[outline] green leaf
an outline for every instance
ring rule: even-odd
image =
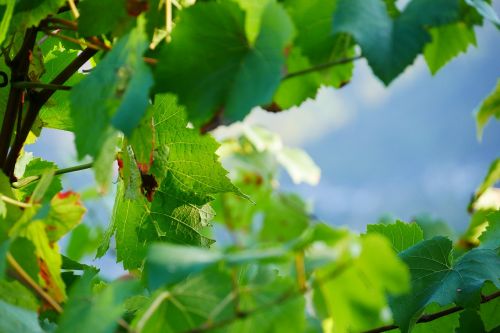
[[[93,280],[95,272],[86,271],[82,277],[71,290],[69,299],[65,307],[64,312],[60,319],[57,332],[64,332],[85,333],[89,332],[110,333],[114,332],[118,324],[117,321],[125,311],[124,303],[125,299],[138,292],[138,283],[135,281],[116,281],[102,288],[95,288]]]
[[[78,19],[78,32],[85,37],[103,35],[117,28],[121,25],[126,25],[128,20],[133,18],[129,17],[126,10],[126,3],[121,0],[108,0],[104,1],[100,0],[87,0],[79,4],[80,17]],[[106,15],[106,13],[112,13],[112,15]]]
[[[152,297],[150,303],[137,317],[133,324],[137,331],[144,333],[153,333],[161,331],[167,333],[185,332],[202,324],[213,316],[215,320],[220,317],[224,318],[230,316],[234,310],[234,300],[228,298],[232,290],[232,282],[231,275],[227,272],[219,270],[210,270],[205,273],[194,276],[183,281],[168,291],[160,290]],[[225,304],[223,303],[226,298],[230,301]]]
[[[385,236],[390,242],[395,252],[399,253],[416,244],[423,240],[423,232],[419,225],[415,223],[405,223],[401,221],[397,220],[394,224],[379,224],[367,225],[367,233],[370,234],[376,233]]]
[[[324,322],[331,327],[328,331],[346,332],[351,331],[363,331],[389,322],[390,318],[383,315],[387,310],[386,294],[399,294],[408,290],[409,275],[405,266],[396,256],[389,243],[384,237],[377,235],[366,235],[359,244],[352,244],[353,257],[342,262],[331,264],[317,270],[315,275],[318,282],[314,290],[313,298],[315,309]]]
[[[245,12],[233,3],[227,1],[222,3],[199,3],[181,11],[175,28],[172,33],[172,41],[163,50],[160,56],[161,60],[156,67],[156,90],[164,92],[172,92],[178,95],[180,104],[186,105],[190,120],[197,124],[205,123],[217,113],[227,121],[241,120],[255,106],[270,103],[281,78],[281,71],[285,61],[283,53],[284,48],[291,40],[293,27],[290,20],[283,8],[275,1],[270,1],[262,11],[259,33],[253,45],[249,40],[245,28]]]
[[[0,280],[0,299],[12,305],[32,311],[37,311],[39,307],[39,302],[33,293],[19,282],[17,281],[12,281]],[[0,314],[0,318],[4,318],[1,316]]]
[[[374,73],[387,85],[393,81],[407,66],[411,65],[417,56],[422,52],[425,45],[432,40],[426,28],[433,27],[453,22],[458,16],[458,0],[412,0],[398,17],[393,19],[389,15],[383,2],[379,0],[339,0],[334,16],[333,23],[334,32],[350,33],[361,47],[363,55],[367,60]]]
[[[471,332],[480,333],[486,333],[482,320],[477,311],[469,310],[465,310],[460,313],[460,320],[459,318],[460,325],[455,331],[455,333],[467,333]]]
[[[485,18],[495,25],[496,27],[500,29],[500,19],[493,8],[488,1],[482,0],[465,0],[467,4],[475,8],[478,12],[480,14]]]
[[[423,234],[425,240],[430,239],[437,236],[443,236],[452,239],[456,237],[455,233],[445,221],[440,219],[435,219],[428,215],[420,215],[415,218],[415,223],[417,223],[422,230]]]
[[[27,28],[38,25],[40,21],[44,19],[49,15],[57,12],[59,8],[65,4],[66,0],[45,0],[41,1],[23,0],[17,0],[16,3],[14,15],[12,19],[11,26],[19,31],[23,31]]]
[[[433,333],[454,332],[459,325],[459,314],[457,311],[456,313],[450,314],[429,322],[421,323],[418,324],[413,328],[412,333]],[[423,315],[427,315],[446,310],[453,306],[442,307],[435,303],[433,303],[425,308]]]
[[[38,321],[37,313],[33,311],[27,310],[23,308],[15,306],[0,300],[0,318],[3,318],[0,321],[0,332],[22,332],[39,333],[43,333]]]
[[[50,241],[47,235],[44,222],[39,221],[33,221],[25,229],[20,232],[20,236],[26,237],[28,239],[35,245],[35,253],[40,271],[38,279],[41,286],[58,302],[63,302],[66,298],[66,292],[65,285],[61,277],[61,272],[62,260],[58,244]]]
[[[6,6],[0,25],[0,44],[2,44],[5,39],[6,36],[9,29],[10,22],[13,14],[16,1],[14,0],[8,0],[4,2],[6,2]]]
[[[496,118],[498,121],[500,118],[500,80],[499,80],[494,90],[482,103],[475,111],[476,122],[477,134],[479,140],[481,140],[483,134],[483,130],[486,125],[492,117]]]
[[[283,247],[242,251],[238,252],[225,254],[221,252],[194,247],[169,244],[154,244],[149,248],[146,264],[146,278],[148,285],[151,289],[156,289],[164,285],[170,285],[181,281],[191,274],[199,273],[222,262],[229,266],[237,266],[257,262],[277,262],[285,260],[289,254],[289,249]]]
[[[498,158],[492,162],[486,175],[481,184],[477,188],[469,206],[470,208],[474,208],[474,206],[478,199],[485,193],[487,189],[495,185],[500,179],[500,158]]]
[[[354,57],[354,43],[350,36],[334,34],[332,30],[333,18],[332,14],[336,7],[336,0],[323,1],[319,0],[308,1],[296,0],[286,0],[284,4],[293,21],[297,32],[293,47],[288,52],[286,65],[287,73],[293,73],[328,63]],[[318,70],[306,75],[302,75],[284,80],[279,87],[274,100],[277,105],[284,109],[300,104],[308,98],[314,98],[320,85],[332,86],[337,88],[349,82],[352,76],[354,65],[352,61]]]
[[[38,260],[35,253],[36,249],[32,242],[26,238],[22,237],[17,237],[11,244],[9,251],[14,258],[21,266],[24,270],[34,281],[38,281],[40,269],[38,264]]]
[[[109,127],[105,136],[105,141],[102,142],[101,149],[97,156],[95,158],[92,166],[93,172],[94,170],[95,179],[98,184],[100,188],[99,191],[105,193],[111,185],[113,175],[113,171],[112,167],[114,162],[116,158],[117,142],[119,141],[119,136],[117,131],[112,129]]]
[[[237,333],[243,332],[248,333],[261,331],[266,332],[286,333],[291,332],[304,332],[305,326],[306,302],[292,277],[288,276],[281,276],[272,266],[250,265],[241,269],[238,279],[240,281],[239,292],[238,307],[241,312],[248,314],[228,327],[228,332]],[[259,311],[259,309],[267,309],[264,311]]]
[[[498,314],[500,310],[500,297],[485,303],[481,304],[480,309],[480,315],[485,327],[488,332],[492,332],[494,328],[500,326],[500,318]],[[484,295],[490,295],[494,293],[500,291],[491,283],[487,283],[482,291]]]
[[[320,179],[321,171],[320,169],[306,152],[300,149],[284,147],[278,154],[277,159],[282,166],[283,166],[290,176],[295,184],[298,184],[303,182],[312,185],[317,185]]]
[[[24,172],[20,175],[23,178],[27,178],[33,176],[39,176],[49,171],[53,171],[58,168],[53,162],[46,161],[40,158],[35,158],[30,160],[26,167]],[[61,181],[59,177],[55,177],[49,180],[48,186],[43,196],[47,201],[49,200],[60,191],[62,190],[62,185]],[[34,194],[35,189],[41,181],[35,182],[23,187],[18,190],[21,200],[27,200],[28,198],[35,199],[37,198],[32,198]],[[39,197],[35,202],[39,200]]]
[[[102,227],[94,226],[90,227],[85,224],[79,224],[76,228],[72,230],[68,243],[66,250],[67,256],[74,260],[80,260],[85,255],[94,253],[98,247],[103,236],[103,232]]]
[[[411,272],[411,293],[391,299],[391,305],[396,323],[403,333],[409,332],[426,306],[435,302],[443,306],[453,303],[468,308],[476,308],[480,302],[480,292],[483,285],[486,281],[491,281],[498,286],[500,282],[500,259],[494,251],[486,249],[473,249],[452,263],[451,258],[452,241],[442,237],[438,237],[422,242],[400,253],[400,257],[405,261]]]
[[[70,131],[74,131],[74,125],[71,113],[69,94],[67,91],[56,91],[44,105],[40,111],[39,116],[43,127],[51,128]],[[56,38],[49,38],[41,44],[44,65],[46,70],[42,77],[44,81],[49,82],[53,79],[68,65],[76,58],[79,50],[70,49],[64,44]],[[70,86],[74,86],[84,78],[85,74],[78,72],[70,77],[68,81],[66,81],[66,85]]]
[[[219,268],[208,270],[184,280],[167,291],[159,290],[133,324],[136,330],[144,333],[151,332],[177,332],[196,331],[203,328],[237,333],[264,332],[303,332],[305,324],[305,300],[294,285],[294,281],[288,277],[282,277],[271,267],[248,265],[241,269],[230,271]]]
[[[432,38],[432,42],[425,47],[424,54],[427,64],[432,74],[436,74],[439,70],[451,60],[462,52],[465,53],[471,44],[477,46],[474,29],[461,22],[451,24],[433,28],[430,31]]]
[[[67,192],[62,192],[53,197],[50,204],[50,209],[48,215],[44,220],[46,231],[50,242],[56,242],[74,228],[81,222],[86,211],[80,200],[80,194],[69,191]]]
[[[178,106],[174,97],[170,95],[158,95],[155,100],[152,110],[133,134],[131,142],[133,151],[137,150],[143,163],[138,160],[136,166],[128,150],[122,153],[124,183],[117,194],[112,226],[98,254],[100,257],[106,250],[109,237],[116,232],[118,260],[123,260],[125,268],[136,268],[141,266],[145,248],[150,243],[156,241],[166,241],[183,244],[208,246],[214,242],[202,234],[202,230],[207,226],[207,204],[213,200],[211,195],[230,192],[243,196],[239,190],[230,182],[215,153],[220,145],[209,135],[202,136],[196,130],[188,128],[184,109]],[[141,171],[141,185],[142,195],[132,201],[137,196],[126,194],[126,186],[130,184],[129,176],[138,169]],[[150,127],[151,131],[145,131],[144,127]],[[133,175],[132,181],[138,177]]]
[[[500,248],[500,211],[496,211],[487,215],[486,218],[488,225],[484,231],[479,238],[480,244],[480,248],[490,249],[495,250]]]
[[[285,242],[296,238],[301,235],[304,230],[310,225],[310,219],[308,210],[305,204],[299,196],[291,194],[277,194],[269,198],[269,202],[265,203],[265,207],[263,211],[264,216],[263,221],[263,226],[259,234],[260,240],[270,242]]]
[[[149,104],[149,89],[153,82],[150,70],[144,62],[142,56],[148,45],[144,32],[144,20],[139,20],[138,26],[126,35],[119,39],[112,49],[87,77],[74,86],[71,92],[71,113],[75,126],[75,141],[79,158],[89,155],[96,158],[101,150],[101,146],[114,133],[110,129],[111,122],[115,128],[123,131],[126,135],[130,135],[133,129],[138,123]],[[92,140],[88,137],[91,132]],[[88,93],[93,90],[93,94]]]
[[[172,179],[180,189],[201,194],[212,194],[228,192],[233,192],[239,195],[244,196],[230,181],[227,177],[227,172],[221,165],[216,154],[219,144],[211,135],[200,135],[198,131],[188,128],[185,110],[176,104],[176,99],[169,95],[157,95],[155,100],[153,117],[155,131],[158,137],[157,141],[160,147],[168,146],[168,158],[165,165],[161,165],[167,173],[172,175]]]

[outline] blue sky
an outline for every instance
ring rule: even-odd
[[[500,155],[500,124],[491,122],[487,127],[482,142],[477,141],[473,111],[491,91],[500,77],[500,32],[487,22],[484,27],[477,30],[478,48],[470,47],[467,53],[456,58],[433,77],[421,57],[387,89],[373,75],[365,61],[358,62],[351,84],[338,91],[324,89],[319,95],[316,102],[308,102],[299,108],[278,115],[255,111],[246,122],[261,124],[281,134],[285,143],[300,146],[307,150],[323,171],[319,186],[295,186],[285,177],[283,183],[286,189],[300,192],[314,203],[318,216],[332,224],[349,226],[360,230],[384,214],[407,220],[418,214],[425,213],[445,220],[457,229],[462,230],[468,223],[466,207],[471,194],[484,176],[491,161]]]

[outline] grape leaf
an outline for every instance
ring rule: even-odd
[[[485,303],[482,303],[480,307],[480,315],[485,327],[488,332],[493,332],[493,328],[500,326],[500,318],[498,314],[500,310],[500,297]],[[491,283],[487,283],[482,291],[484,295],[490,295],[494,293],[500,291]]]
[[[40,221],[32,221],[25,229],[20,231],[20,236],[23,236],[30,240],[35,246],[35,254],[38,262],[39,270],[39,275],[38,279],[42,287],[58,302],[63,302],[66,298],[66,292],[65,285],[61,276],[61,269],[62,261],[58,244],[50,241],[45,230],[46,227],[44,223]]]
[[[409,275],[406,267],[396,256],[387,240],[379,235],[368,235],[361,239],[361,243],[354,245],[357,249],[353,258],[345,261],[324,266],[316,271],[317,285],[314,289],[313,299],[315,308],[320,317],[325,321],[331,321],[338,332],[363,331],[384,323],[389,319],[382,316],[383,309],[387,307],[386,294],[399,294],[408,290]]]
[[[142,56],[148,45],[144,32],[144,20],[139,20],[138,26],[129,33],[118,40],[112,49],[87,77],[74,86],[71,92],[71,113],[75,127],[75,142],[80,160],[86,155],[97,157],[100,151],[101,145],[110,137],[110,122],[116,128],[123,131],[126,135],[130,135],[149,105],[149,89],[153,82],[150,70],[144,62]],[[92,141],[87,137],[92,132]]]
[[[100,0],[86,0],[80,4],[79,8],[80,16],[78,19],[78,31],[83,37],[96,36],[107,33],[124,24],[131,23],[126,21],[132,17],[128,17],[126,9],[126,2],[119,0],[108,0],[104,1]],[[111,13],[114,15],[96,15],[96,13]]]
[[[2,44],[7,34],[12,16],[13,14],[16,1],[14,0],[9,0],[7,1],[6,2],[6,6],[0,25],[0,44]]]
[[[486,216],[486,220],[488,221],[488,225],[484,231],[479,238],[480,243],[479,247],[482,248],[495,250],[500,248],[500,211],[496,211],[491,213]]]
[[[319,1],[286,0],[284,4],[293,21],[297,32],[293,47],[288,51],[286,67],[288,73],[294,73],[317,66],[349,58],[354,56],[353,40],[350,36],[334,34],[332,30],[333,16],[337,0]],[[350,81],[354,67],[353,61],[349,61],[344,64],[327,67],[320,71],[315,71],[309,74],[286,79],[281,84],[274,99],[278,106],[284,109],[298,105],[308,98],[314,98],[319,87],[323,85],[336,87],[340,87]]]
[[[494,251],[487,249],[473,249],[452,263],[451,258],[452,242],[444,237],[435,237],[435,238],[421,242],[399,254],[400,258],[410,267],[412,288],[409,294],[393,298],[390,303],[392,308],[396,324],[400,327],[403,333],[409,332],[426,306],[434,302],[444,306],[453,303],[469,308],[476,308],[480,302],[480,292],[483,285],[486,281],[491,281],[498,286],[500,285],[500,259]]]
[[[488,189],[496,184],[500,179],[500,158],[496,158],[491,164],[487,173],[485,177],[481,183],[476,190],[474,195],[471,200],[469,204],[469,210],[473,210],[476,203],[479,199]]]
[[[103,232],[102,227],[94,226],[90,227],[85,224],[79,224],[71,233],[66,249],[67,256],[74,260],[81,260],[83,256],[95,253],[95,252],[98,247],[103,236]]]
[[[0,332],[20,332],[41,333],[45,332],[41,328],[38,322],[38,317],[36,312],[32,311],[16,306],[9,304],[0,299],[0,317],[3,320],[0,320]]]
[[[191,274],[199,273],[220,263],[224,263],[229,266],[237,266],[257,262],[279,262],[285,260],[290,253],[289,249],[285,247],[281,247],[252,250],[248,250],[232,253],[225,254],[219,251],[211,251],[206,249],[189,246],[185,246],[170,244],[155,244],[150,247],[146,262],[146,280],[150,289],[156,289],[164,285],[170,285],[181,281]]]
[[[460,320],[459,318],[460,325],[455,331],[455,333],[467,333],[471,332],[480,333],[486,333],[482,320],[477,311],[471,310],[465,310],[460,313]]]
[[[454,332],[459,325],[459,313],[457,312],[437,319],[432,321],[418,324],[413,328],[412,333],[433,333]],[[450,306],[442,307],[435,303],[433,303],[425,308],[423,315],[430,314],[446,310],[446,309],[452,307]]]
[[[498,28],[500,29],[500,19],[493,8],[488,1],[484,0],[465,0],[467,4],[475,8],[478,12],[480,14],[485,18],[491,22]]]
[[[25,170],[22,175],[23,178],[27,178],[33,176],[38,176],[42,175],[46,171],[54,170],[58,167],[52,162],[46,161],[40,158],[34,158],[27,163]],[[62,190],[62,185],[61,181],[59,177],[54,177],[51,182],[45,193],[44,197],[49,200],[57,193]],[[21,200],[26,200],[33,195],[34,191],[38,184],[38,182],[34,182],[17,190],[20,194]]]
[[[284,147],[277,155],[277,160],[286,170],[296,185],[303,182],[312,185],[317,185],[320,179],[321,171],[320,169],[306,152],[300,149]]]
[[[40,111],[39,116],[43,127],[72,131],[74,130],[74,123],[71,117],[69,92],[65,91],[56,91],[44,105]],[[75,59],[78,54],[78,50],[69,49],[61,42],[56,38],[45,40],[40,46],[44,54],[43,59],[46,72],[42,77],[44,81],[49,82],[53,79],[68,65]],[[73,86],[82,80],[86,76],[82,73],[76,72],[66,81],[66,85]]]
[[[18,281],[12,281],[0,280],[0,299],[10,304],[29,310],[33,311],[37,311],[39,307],[39,302],[32,292],[24,286]]]
[[[492,117],[497,118],[495,119],[500,120],[500,80],[499,80],[494,90],[482,103],[475,111],[476,123],[477,133],[479,141],[483,134],[483,130],[486,125]]]
[[[150,303],[144,310],[140,312],[133,324],[137,331],[145,333],[152,333],[160,331],[168,333],[183,332],[188,331],[200,325],[211,317],[215,317],[214,319],[229,317],[233,312],[234,306],[234,300],[228,299],[232,291],[232,281],[231,276],[228,272],[219,270],[211,270],[187,279],[167,291],[163,290],[158,290],[153,296]],[[230,301],[224,304],[226,298]]]
[[[80,194],[69,191],[67,192],[61,192],[52,198],[48,215],[44,220],[46,231],[50,242],[56,242],[74,228],[81,222],[86,211],[80,200]]]
[[[395,252],[399,253],[414,245],[423,240],[423,232],[421,228],[415,223],[405,223],[399,220],[392,224],[377,224],[367,225],[367,233],[370,234],[376,233],[385,236],[390,242]]]
[[[161,60],[156,67],[156,90],[163,92],[172,92],[178,95],[180,104],[186,105],[190,120],[197,124],[204,124],[216,113],[222,113],[222,117],[229,121],[241,120],[254,106],[270,103],[281,78],[281,70],[285,60],[283,53],[284,48],[291,40],[293,27],[290,20],[283,8],[274,1],[270,1],[262,12],[260,30],[254,44],[249,41],[245,29],[245,12],[234,3],[227,1],[222,3],[199,3],[181,11],[175,28],[172,33],[172,42],[167,45],[160,54]]]
[[[14,28],[15,30],[22,31],[30,27],[38,25],[40,21],[47,17],[50,14],[56,13],[60,7],[64,5],[66,1],[64,0],[46,0],[42,1],[22,0],[17,0],[15,6],[14,15],[11,22],[11,29]]]
[[[178,332],[195,331],[199,328],[220,325],[224,332],[279,332],[302,331],[305,323],[305,301],[297,291],[292,279],[279,276],[275,271],[267,267],[250,265],[240,270],[235,270],[232,275],[229,271],[219,268],[214,268],[187,278],[167,291],[159,289],[149,306],[143,310],[134,323],[134,327],[140,332]],[[265,307],[266,311],[257,311]]]
[[[310,225],[310,219],[308,210],[305,203],[297,195],[289,194],[277,194],[269,198],[269,202],[265,203],[263,222],[263,226],[260,231],[259,236],[260,240],[270,242],[285,242],[296,238]]]
[[[461,22],[451,24],[433,28],[430,31],[432,38],[432,42],[426,45],[424,52],[425,59],[432,74],[435,74],[452,59],[457,56],[462,52],[465,53],[470,45],[476,46],[476,39],[474,29]]]
[[[421,228],[423,232],[423,236],[425,240],[430,239],[436,236],[444,236],[453,239],[456,237],[455,233],[450,227],[444,220],[432,218],[430,215],[422,214],[417,216],[414,220],[417,225]]]
[[[78,333],[95,332],[110,333],[114,332],[118,324],[118,320],[124,312],[125,308],[123,302],[129,297],[139,291],[138,284],[136,281],[117,281],[100,288],[94,288],[94,279],[95,272],[90,271],[86,271],[80,280],[71,289],[69,298],[59,322],[59,325],[56,332],[73,332]]]
[[[412,0],[401,14],[394,19],[390,17],[383,2],[379,0],[339,0],[334,14],[333,25],[334,32],[350,33],[361,47],[363,55],[367,60],[374,73],[378,77],[387,85],[393,81],[404,69],[412,63],[427,43],[431,41],[431,37],[426,28],[433,27],[453,22],[457,19],[458,11],[458,0]]]
[[[215,153],[219,145],[211,136],[202,136],[195,130],[188,128],[184,109],[178,106],[174,97],[158,95],[147,117],[143,119],[144,126],[140,125],[131,137],[131,147],[147,160],[147,166],[138,163],[135,167],[141,170],[143,195],[132,201],[129,194],[125,198],[126,182],[120,186],[115,206],[112,225],[99,252],[99,256],[103,255],[107,248],[107,243],[111,235],[116,232],[118,260],[123,260],[125,269],[140,267],[146,245],[154,241],[166,241],[184,244],[208,246],[214,241],[202,235],[201,231],[206,226],[207,210],[206,206],[213,198],[209,195],[230,192],[243,196],[239,190],[230,182]],[[123,175],[127,177],[127,168],[134,168],[133,161],[124,164]],[[147,189],[147,181],[155,183],[154,188]],[[142,130],[145,126],[154,129],[149,131]],[[127,151],[122,153],[123,162],[127,161],[124,155]]]

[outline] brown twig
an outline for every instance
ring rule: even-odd
[[[4,167],[6,163],[8,151],[19,110],[22,104],[23,90],[15,87],[11,85],[8,100],[0,134],[0,167]],[[12,61],[9,64],[11,71],[11,82],[23,81],[27,78],[29,67],[31,53],[35,43],[37,31],[36,28],[31,28],[26,31],[22,45],[19,51]]]
[[[36,92],[32,91],[30,98],[29,106],[19,134],[16,139],[8,156],[3,168],[4,172],[10,176],[13,181],[14,179],[13,172],[16,161],[27,137],[36,119],[41,108],[48,100],[54,94],[55,90],[51,89],[43,89],[42,91]],[[81,52],[64,70],[51,81],[50,85],[62,85],[81,67],[94,55],[98,52],[96,50],[88,48]]]

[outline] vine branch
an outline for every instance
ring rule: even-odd
[[[20,82],[16,82],[12,83],[12,86],[19,89],[34,89],[39,88],[53,90],[71,90],[72,87],[70,86],[52,84],[40,83],[42,82],[22,81],[18,81]]]
[[[92,162],[84,164],[75,166],[56,170],[53,175],[60,175],[68,173],[75,172],[91,168],[93,166]],[[20,180],[13,183],[12,182],[12,187],[17,189],[22,188],[28,185],[41,179],[41,175],[34,175],[36,176],[31,176],[21,179]]]
[[[336,60],[317,65],[312,67],[297,71],[286,74],[282,79],[282,81],[283,81],[299,76],[322,70],[332,67],[348,63],[353,62],[362,58],[362,57],[363,56],[359,55],[353,57]]]
[[[424,323],[432,321],[452,314],[461,311],[465,309],[460,306],[456,306],[448,309],[429,314],[424,314],[417,320],[417,324],[420,323]],[[363,332],[364,333],[379,333],[388,331],[399,328],[399,326],[394,324],[390,325],[383,326]],[[487,295],[481,297],[481,304],[486,303],[500,297],[500,291]]]
[[[11,150],[3,167],[4,172],[12,179],[14,179],[13,172],[15,164],[26,139],[36,119],[41,108],[56,91],[52,89],[45,88],[39,92],[31,91],[29,106],[19,134],[17,135]],[[93,56],[97,53],[97,50],[87,48],[80,53],[77,57],[50,82],[51,85],[62,85],[81,67]]]
[[[4,168],[7,161],[7,157],[15,125],[18,112],[22,107],[23,94],[23,90],[15,87],[11,85],[5,113],[0,134],[0,167]],[[8,62],[8,64],[11,69],[11,82],[23,81],[27,78],[30,61],[30,56],[35,43],[37,31],[36,28],[31,28],[26,31],[22,45],[19,51],[12,61]]]

